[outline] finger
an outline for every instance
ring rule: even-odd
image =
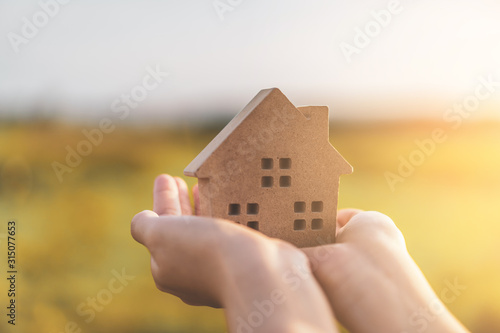
[[[179,193],[179,199],[181,207],[182,215],[192,215],[192,209],[190,200],[189,195],[189,190],[187,185],[185,181],[179,177],[175,177],[175,181],[176,181]]]
[[[350,237],[355,237],[356,239],[377,240],[383,239],[384,241],[388,240],[384,237],[389,236],[389,239],[394,240],[405,246],[404,237],[392,219],[386,215],[375,211],[365,211],[367,212],[362,212],[353,216],[348,224],[340,230],[340,235],[339,239],[343,238],[344,241],[354,239]]]
[[[324,266],[326,261],[331,262],[336,262],[336,252],[338,252],[339,244],[327,244],[327,245],[305,248],[301,248],[302,252],[308,257],[312,273],[316,273],[323,266]]]
[[[170,175],[162,174],[155,179],[154,190],[154,211],[159,215],[181,215],[182,212],[179,197],[179,190],[176,182],[174,178]]]
[[[338,211],[337,216],[337,228],[341,228],[347,224],[351,218],[360,213],[364,211],[357,209],[343,209]]]
[[[305,248],[300,248],[301,251],[306,254],[306,255],[309,259],[314,258],[315,251],[314,253],[315,247],[307,247]],[[311,266],[315,264],[316,263],[311,262],[311,259],[310,262]]]
[[[199,188],[198,184],[195,184],[192,189],[193,193],[194,200],[195,214],[196,216],[200,216],[200,203],[199,192]]]
[[[133,238],[138,242],[146,246],[147,246],[149,235],[152,228],[156,223],[155,218],[158,218],[158,216],[154,211],[146,210],[139,213],[134,216],[131,222],[131,233]]]

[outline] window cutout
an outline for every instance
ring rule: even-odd
[[[240,204],[229,204],[228,215],[240,215]]]
[[[261,186],[267,188],[269,188],[273,186],[273,177],[267,176],[263,176],[261,180]]]
[[[311,228],[314,230],[319,230],[323,228],[323,219],[313,219],[312,221]]]
[[[248,203],[247,206],[247,214],[252,215],[257,215],[259,211],[259,205],[256,203]]]
[[[280,158],[279,161],[279,165],[280,169],[291,169],[291,159],[289,158]]]
[[[294,230],[305,230],[306,226],[306,220],[302,219],[297,219],[295,220],[294,221]]]
[[[253,229],[255,230],[259,230],[259,222],[257,221],[249,221],[247,224],[248,227]]]
[[[291,185],[291,177],[289,176],[280,176],[279,182],[279,186],[282,187],[290,187]]]
[[[322,212],[323,210],[323,202],[321,201],[313,201],[311,207],[312,212]]]
[[[273,159],[269,158],[262,158],[261,161],[261,168],[267,170],[269,170],[273,168]]]
[[[295,202],[294,205],[294,212],[297,213],[304,213],[306,210],[306,203],[304,202]]]

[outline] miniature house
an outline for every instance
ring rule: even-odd
[[[278,88],[261,90],[255,98],[237,115],[228,124],[184,170],[185,175],[199,178],[200,210],[201,215],[228,219],[260,231],[268,236],[282,239],[300,247],[313,246],[334,242],[335,234],[338,192],[340,175],[352,173],[352,167],[329,142],[329,129],[328,106],[315,106],[295,107]]]

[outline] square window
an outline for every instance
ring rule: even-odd
[[[280,158],[279,161],[279,165],[280,169],[291,169],[291,159],[289,158]]]
[[[314,230],[319,230],[323,228],[323,219],[313,219],[312,221],[311,228]]]
[[[273,169],[273,159],[269,158],[262,158],[261,161],[261,168],[267,170]]]
[[[312,212],[322,212],[323,210],[323,202],[321,201],[313,201],[311,207]]]
[[[306,220],[302,219],[297,219],[295,220],[294,221],[294,230],[305,230],[306,226]]]
[[[259,205],[256,203],[248,203],[247,206],[247,214],[251,215],[255,215],[258,214],[259,210]]]
[[[229,204],[228,211],[228,215],[240,215],[240,204]]]
[[[289,176],[280,176],[279,181],[279,186],[282,187],[290,187],[291,185],[291,177]]]
[[[255,230],[259,230],[259,222],[257,221],[249,221],[247,224],[248,227],[253,229]]]
[[[263,176],[261,180],[261,186],[265,188],[271,188],[273,185],[273,177],[267,176]]]
[[[297,213],[304,213],[306,210],[306,203],[304,202],[295,202],[294,205],[294,212]]]

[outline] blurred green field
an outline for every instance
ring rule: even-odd
[[[105,136],[99,146],[59,182],[51,166],[53,161],[64,162],[67,145],[74,147],[84,138],[80,127],[56,123],[0,124],[0,226],[5,229],[9,218],[18,221],[18,324],[14,329],[7,327],[2,309],[1,332],[63,333],[68,322],[72,322],[84,332],[216,332],[226,331],[222,310],[187,306],[175,298],[157,291],[149,274],[149,256],[144,248],[133,241],[129,233],[130,218],[138,211],[151,208],[152,179],[159,173],[181,175],[184,168],[217,133],[217,126],[211,130],[185,126],[172,128],[122,127]],[[354,174],[341,178],[339,207],[356,207],[367,210],[378,210],[391,216],[405,235],[409,250],[438,294],[456,279],[466,287],[447,307],[474,332],[496,332],[500,331],[500,210],[500,123],[467,124],[456,130],[449,129],[444,123],[415,123],[338,124],[331,128],[331,142],[354,167]],[[412,175],[396,185],[393,192],[385,179],[385,172],[397,172],[400,156],[408,157],[417,147],[414,141],[429,138],[433,128],[442,127],[448,136]],[[79,313],[78,308],[107,288],[114,271],[123,270],[135,278],[95,313],[95,318]],[[0,309],[6,304],[6,281],[0,281]],[[5,271],[5,242],[1,237],[0,270]],[[195,179],[186,179],[191,186]]]

